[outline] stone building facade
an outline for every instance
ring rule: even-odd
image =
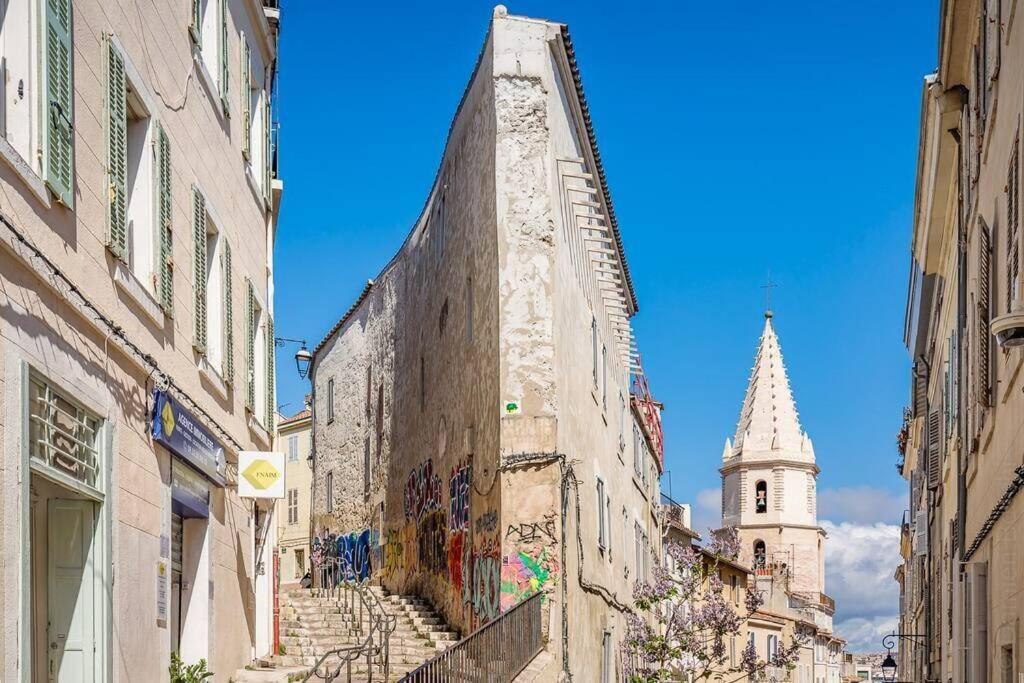
[[[1019,491],[1024,485],[1022,456],[1024,413],[1020,314],[1024,309],[1020,262],[1021,120],[1024,113],[1024,32],[1015,3],[1002,0],[944,2],[939,10],[938,70],[924,78],[905,328],[903,333],[913,364],[908,384],[909,403],[901,436],[904,453],[899,465],[910,491],[910,513],[904,522],[903,565],[895,577],[902,582],[901,631],[923,635],[900,643],[899,679],[954,681],[1016,681],[1024,672],[1022,663],[1024,592],[1020,545],[1024,506]]]
[[[157,4],[125,0],[5,0],[0,6],[0,421],[0,487],[5,493],[0,514],[0,679],[7,681],[165,681],[172,650],[191,663],[205,657],[220,682],[270,648],[271,604],[253,588],[265,558],[255,558],[256,528],[251,505],[233,487],[238,451],[270,449],[273,425],[273,249],[276,214],[282,187],[272,170],[269,128],[279,16],[256,0],[214,0]]]
[[[373,571],[389,589],[425,596],[464,635],[541,590],[553,677],[561,670],[587,681],[614,674],[633,582],[647,571],[660,542],[656,512],[661,461],[660,410],[632,362],[630,322],[637,306],[569,35],[564,25],[507,14],[499,5],[450,131],[438,172],[421,215],[404,244],[313,352],[314,444],[313,522],[315,533],[369,530],[381,556]]]

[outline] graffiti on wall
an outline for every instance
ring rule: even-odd
[[[449,523],[452,531],[466,530],[469,528],[470,504],[471,464],[467,463],[453,469],[449,484]]]
[[[323,529],[313,537],[311,559],[315,569],[322,573],[321,581],[335,584],[344,581],[365,581],[372,572],[371,531],[367,529],[346,534],[339,534]]]
[[[495,510],[488,510],[475,520],[474,525],[477,534],[480,534],[488,532],[493,532],[497,527],[498,518]]]
[[[555,584],[558,570],[558,562],[550,548],[544,547],[535,556],[523,550],[503,557],[501,572],[501,586],[500,607],[503,611],[509,609],[537,591],[543,591]]]
[[[505,538],[516,543],[555,543],[555,519],[553,514],[549,513],[542,522],[521,523],[508,525],[506,531]]]
[[[404,500],[404,510],[406,518],[419,521],[428,513],[440,508],[440,479],[434,472],[432,460],[428,459],[419,467],[412,470],[408,477],[405,489]]]
[[[384,547],[382,571],[385,577],[391,577],[405,569],[405,555],[402,534],[396,530],[388,530],[385,535],[385,543]]]
[[[446,543],[447,539],[447,516],[444,510],[433,510],[425,515],[420,522],[418,528],[418,557],[420,570],[437,574],[444,574],[447,569]]]
[[[447,545],[447,563],[448,577],[454,588],[461,593],[464,585],[464,560],[466,549],[471,547],[472,541],[467,532],[460,530],[451,533],[448,538]]]
[[[501,606],[501,561],[497,555],[481,554],[473,557],[473,576],[472,605],[476,617],[483,623],[493,620],[499,615]]]

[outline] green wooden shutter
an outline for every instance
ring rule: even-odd
[[[265,328],[266,374],[266,416],[265,425],[268,431],[273,431],[275,419],[274,384],[275,360],[274,329],[273,321],[268,312]]]
[[[127,189],[127,90],[124,59],[111,39],[107,41],[108,60],[107,107],[108,135],[108,246],[118,258],[125,260],[127,256],[127,222],[126,211]]]
[[[44,73],[46,80],[44,110],[48,113],[44,118],[43,137],[46,143],[43,158],[43,168],[45,181],[58,200],[70,207],[73,203],[72,184],[73,167],[72,112],[73,83],[71,29],[71,0],[46,0],[45,17]]]
[[[225,380],[230,383],[234,378],[233,332],[232,277],[232,256],[230,244],[224,239],[223,249],[224,297],[224,314],[225,336],[224,363],[223,371]]]
[[[207,337],[207,313],[206,270],[207,249],[206,244],[207,238],[205,200],[203,196],[197,188],[193,187],[193,208],[194,260],[195,332],[194,347],[201,352],[205,352]]]
[[[252,283],[247,278],[246,309],[247,322],[246,327],[246,406],[249,410],[253,410],[255,403],[255,337],[256,333],[255,306],[255,295]]]
[[[241,132],[243,157],[248,160],[250,156],[250,143],[251,112],[250,101],[251,67],[251,53],[246,36],[242,34],[241,39],[242,50],[241,57],[240,100],[242,115],[242,128]]]
[[[191,16],[189,30],[191,37],[196,44],[201,47],[202,39],[201,26],[202,22],[201,5],[201,0],[192,0],[191,5]]]
[[[158,271],[160,304],[166,314],[171,315],[173,307],[172,216],[171,164],[169,139],[162,125],[157,125],[158,183],[159,255]]]
[[[268,100],[269,96],[269,91],[264,99],[263,115],[264,119],[264,143],[265,147],[264,162],[264,197],[269,200],[271,193],[271,171],[272,159],[271,136],[270,128],[271,124],[270,105]]]
[[[220,0],[220,12],[221,34],[219,55],[221,76],[220,81],[220,91],[222,106],[226,115],[230,115],[228,99],[229,91],[229,71],[228,48],[228,15],[227,0]]]

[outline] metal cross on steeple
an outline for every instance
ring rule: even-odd
[[[771,281],[770,271],[769,270],[766,284],[760,286],[765,290],[765,312],[764,314],[766,318],[771,318],[773,314],[771,307],[771,290],[778,286]]]

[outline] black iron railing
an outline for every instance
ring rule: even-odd
[[[341,612],[351,617],[353,632],[358,636],[355,643],[330,650],[320,655],[304,682],[314,678],[332,683],[336,681],[373,681],[376,672],[380,674],[380,680],[387,682],[390,668],[390,637],[397,626],[397,616],[391,614],[385,610],[379,598],[366,584],[345,578],[348,572],[340,558],[327,558],[315,571],[314,594],[335,599]],[[353,667],[365,663],[365,670],[353,676]]]
[[[542,649],[542,614],[541,607],[542,593],[534,594],[400,679],[402,683],[429,683],[455,681],[470,683],[506,683],[512,681]]]

